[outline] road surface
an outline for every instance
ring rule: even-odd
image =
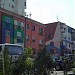
[[[53,75],[64,75],[63,71],[54,71],[54,74],[50,74]]]

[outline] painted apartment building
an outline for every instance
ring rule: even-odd
[[[30,46],[30,48],[31,46],[33,50],[33,54],[36,54],[40,48],[41,48],[45,45],[45,41],[43,40],[45,40],[44,35],[44,30],[45,26],[41,23],[31,19],[27,18],[26,19],[26,28],[25,26],[26,30],[26,47]]]
[[[72,47],[73,51],[75,51],[75,29],[73,27],[72,29],[71,38],[73,46],[72,44]]]
[[[24,15],[25,14],[24,9],[26,9],[26,0],[0,0],[0,8],[2,8],[13,12],[17,13],[21,15]]]
[[[48,23],[50,24],[44,24],[46,25],[45,38],[45,44],[49,46],[47,48],[49,52],[52,52],[50,53],[57,56],[60,55],[68,54],[72,53],[72,51],[74,48],[75,32],[75,29],[72,28],[68,26],[64,23],[57,21],[59,22]]]
[[[0,8],[0,42],[1,44],[5,43],[18,44],[22,45],[24,48],[24,34],[25,32],[24,31],[25,27],[24,29],[25,23],[25,17],[19,15],[4,9]]]
[[[9,43],[20,44],[24,47],[28,47],[28,46],[32,47],[33,51],[33,54],[37,54],[38,50],[45,46],[46,44],[47,46],[47,48],[48,52],[49,52],[54,55],[58,56],[59,55],[63,55],[67,53],[72,53],[72,50],[75,50],[75,29],[72,28],[68,26],[64,23],[57,21],[59,22],[55,22],[47,24],[43,24],[34,20],[30,19],[31,18],[26,18],[23,16],[13,12],[6,10],[2,8],[0,8],[0,43]]]

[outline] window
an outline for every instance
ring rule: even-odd
[[[15,1],[13,0],[12,0],[13,2]]]
[[[26,0],[24,3],[25,7],[26,5]]]
[[[29,24],[26,24],[26,29],[29,29]]]
[[[67,37],[68,36],[64,35],[64,39],[67,39]]]
[[[70,43],[69,46],[70,48]]]
[[[5,22],[10,23],[10,18],[6,17],[5,18]]]
[[[10,3],[9,6],[10,8]]]
[[[17,32],[17,43],[22,43],[21,32]]]
[[[21,27],[24,27],[24,23],[22,21],[21,23]]]
[[[43,39],[41,39],[40,41],[39,39],[39,44],[43,44]]]
[[[14,5],[12,5],[13,10],[14,9]]]
[[[18,25],[18,24],[17,20],[14,20],[14,25]]]
[[[21,22],[17,21],[18,26],[21,26]]]
[[[7,32],[8,36],[10,36],[10,31]]]
[[[26,36],[26,41],[29,41],[29,36]]]
[[[35,37],[32,37],[32,42],[35,42]]]
[[[49,34],[48,37],[50,39],[54,38],[53,37],[53,34]]]
[[[65,27],[64,30],[65,33],[67,31]]]
[[[17,32],[17,37],[21,37],[21,32]]]
[[[6,36],[10,36],[10,31],[6,30],[5,29],[5,34]]]
[[[8,18],[8,23],[10,23],[10,18]]]
[[[68,36],[68,40],[70,40],[70,36]]]
[[[67,42],[65,42],[66,47],[67,46]]]
[[[17,21],[17,24],[19,25],[17,25],[20,30],[21,28],[21,22]]]
[[[43,29],[41,28],[39,28],[39,34],[42,35],[43,35]]]
[[[64,28],[62,27],[61,25],[60,29]]]
[[[35,26],[32,26],[32,31],[35,31]]]
[[[17,37],[17,43],[22,43],[22,39],[19,37]]]
[[[68,27],[68,33],[71,33],[71,29],[72,28]]]

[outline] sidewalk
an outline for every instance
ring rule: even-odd
[[[54,71],[54,74],[50,74],[53,75],[64,75],[63,71]]]

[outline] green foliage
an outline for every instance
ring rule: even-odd
[[[75,75],[75,68],[73,68],[73,72]]]
[[[37,57],[34,61],[33,63],[33,58],[32,60],[31,55],[32,49],[29,47],[24,49],[24,53],[23,56],[20,57],[18,61],[17,65],[15,65],[15,67],[13,71],[13,74],[11,75],[24,75],[28,74],[28,75],[32,72],[34,75],[39,74],[44,74],[42,75],[47,74],[47,71],[46,70],[50,71],[49,70],[51,71],[52,69],[52,59],[50,58],[50,54],[46,53],[46,49],[44,48],[43,50],[39,50],[41,51],[39,52]]]
[[[30,47],[28,47],[24,49],[24,52],[26,57],[30,57],[32,50],[32,48]]]
[[[32,60],[30,57],[26,58],[25,63],[26,70],[27,69],[29,70],[32,69],[32,64],[33,66]]]
[[[5,47],[4,52],[4,65],[5,75],[8,75],[10,70],[10,59],[9,58],[7,49]]]
[[[72,50],[72,54],[75,54],[75,50]]]
[[[69,70],[70,72],[72,65],[72,64],[71,60],[65,57],[63,61],[63,65],[62,63],[63,67],[64,75],[66,75]]]
[[[30,70],[32,67],[32,63],[33,65],[31,56],[32,48],[30,47],[27,48],[25,48],[24,51],[26,59],[25,60],[25,66],[27,70]]]
[[[3,75],[3,67],[2,56],[2,52],[0,55],[0,75]]]
[[[50,56],[50,53],[46,53],[46,47],[41,50],[40,51],[38,54],[37,58],[35,60],[34,65],[34,69],[37,69],[37,73],[39,74],[43,73],[43,75],[48,73],[47,72],[46,70],[51,71],[52,71],[52,68],[53,62]]]
[[[31,71],[33,63],[31,62],[33,61],[31,57],[32,48],[30,47],[26,48],[25,47],[24,52],[22,56],[21,55],[18,61],[17,62],[19,63],[15,64],[15,67],[14,67],[12,75],[26,75],[26,72],[28,75],[30,71]]]
[[[73,63],[73,67],[75,68],[75,60]]]

